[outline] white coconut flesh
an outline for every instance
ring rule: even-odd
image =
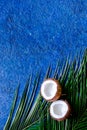
[[[50,112],[52,117],[56,119],[59,119],[64,117],[68,111],[68,106],[66,102],[61,100],[60,100],[53,102],[50,107]]]
[[[54,81],[50,79],[45,81],[42,83],[41,89],[41,93],[43,97],[47,100],[50,100],[51,99],[56,95],[57,91],[57,83]]]

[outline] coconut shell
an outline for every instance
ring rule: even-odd
[[[44,82],[48,80],[53,80],[57,85],[57,91],[54,97],[48,100],[44,98],[42,94],[41,94],[43,98],[49,102],[51,102],[55,101],[60,98],[60,97],[62,93],[62,88],[58,80],[49,78],[44,81]],[[41,90],[40,91],[41,93]]]
[[[56,117],[55,119],[51,113],[50,111],[50,115],[54,120],[61,121],[62,121],[66,119],[70,116],[71,112],[71,107],[69,103],[65,100],[60,100],[63,101],[67,104],[68,108],[68,110],[64,117],[60,118],[57,119]]]

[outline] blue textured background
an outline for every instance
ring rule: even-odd
[[[35,75],[40,68],[42,68],[42,74],[43,76],[50,62],[52,64],[54,69],[55,64],[59,58],[62,62],[68,54],[73,56],[80,50],[84,50],[87,46],[87,0],[0,0],[0,130],[2,130],[7,118],[13,98],[14,92],[19,81],[21,82],[21,91],[22,91],[27,78],[28,78],[28,76],[32,71]]]

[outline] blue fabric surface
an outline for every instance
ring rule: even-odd
[[[14,89],[15,90],[18,83],[20,80],[21,86],[21,91],[23,90],[25,82],[28,77],[29,74],[33,72],[33,75],[35,75],[37,71],[41,68],[42,68],[42,75],[44,75],[49,63],[51,63],[54,69],[58,59],[62,61],[63,62],[68,55],[72,55],[73,58],[80,49],[83,53],[84,50],[87,46],[87,0],[32,0],[0,0],[0,130],[2,130],[5,123],[10,110],[11,105],[14,93]]]

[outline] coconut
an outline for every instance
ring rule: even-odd
[[[50,114],[52,118],[58,121],[61,121],[69,117],[71,111],[70,106],[68,102],[63,100],[60,100],[53,102],[50,107]]]
[[[57,80],[53,79],[47,79],[42,83],[41,88],[41,94],[44,99],[50,102],[55,101],[60,98],[62,91],[61,85],[60,84]]]

